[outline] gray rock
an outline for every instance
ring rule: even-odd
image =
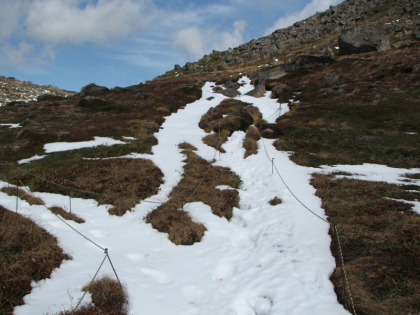
[[[367,26],[348,30],[344,32],[340,35],[338,40],[339,44],[339,55],[344,55],[353,54],[364,53],[372,51],[384,51],[390,49],[390,44],[388,35],[384,27],[381,27],[373,25],[369,25]]]
[[[331,48],[329,47],[328,47],[324,49],[322,53],[322,56],[326,57],[330,57],[330,58],[334,57],[334,54]]]
[[[420,40],[420,23],[413,26],[412,37],[416,40]]]
[[[232,97],[232,98],[236,96],[240,95],[240,92],[235,89],[227,88],[229,89],[220,90],[222,91],[218,92],[228,97]]]
[[[108,92],[109,90],[108,88],[103,86],[99,86],[93,83],[90,84],[86,86],[81,89],[80,94],[81,97],[90,95],[91,96],[99,96],[104,94]]]
[[[264,96],[264,95],[266,92],[265,85],[263,84],[258,84],[254,89],[245,94],[246,95],[247,95],[259,98]]]
[[[141,100],[145,98],[145,97],[143,93],[140,92],[136,94],[134,98],[136,99],[134,100]]]
[[[324,96],[328,96],[334,94],[339,94],[344,93],[345,89],[344,91],[344,86],[342,85],[340,86],[336,86],[329,88],[325,91]]]
[[[325,84],[329,85],[330,84],[334,83],[338,80],[340,76],[338,75],[330,74],[326,74],[324,78]]]
[[[240,86],[241,85],[236,82],[235,82],[228,80],[230,81],[226,81],[223,85],[226,89],[233,89],[237,90]]]
[[[64,96],[48,94],[45,94],[38,96],[37,99],[38,102],[43,101],[57,101],[61,100],[65,98]]]
[[[180,70],[181,68],[181,66],[179,64],[175,64],[174,66],[174,70]]]

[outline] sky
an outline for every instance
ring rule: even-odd
[[[285,27],[338,4],[344,0],[216,0],[212,1],[174,0],[0,0],[0,75],[28,81],[38,84],[51,84],[67,90],[76,91],[91,82],[109,87],[134,85],[151,79],[173,68],[175,64],[183,65],[188,61],[195,61],[214,50],[224,50],[267,35],[276,29]]]

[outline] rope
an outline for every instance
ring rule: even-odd
[[[315,216],[323,221],[327,223],[331,226],[333,226],[335,231],[339,249],[339,256],[341,263],[344,277],[346,292],[349,297],[350,302],[354,315],[357,315],[355,308],[354,302],[352,296],[349,283],[347,276],[342,250],[341,244],[338,232],[337,227],[334,223],[328,221],[317,214],[302,202],[294,193],[287,184],[281,175],[278,169],[273,160],[271,160],[269,155],[264,141],[264,137],[261,136],[262,141],[264,150],[266,156],[271,162],[278,175],[282,182],[293,197],[307,210]],[[259,127],[262,136],[261,124]]]
[[[121,288],[123,289],[123,287],[118,276],[113,264],[111,260],[109,255],[108,250],[109,249],[105,248],[105,252],[106,256],[108,259],[113,270],[116,277]]]
[[[348,279],[347,280],[347,275],[345,266],[344,261],[341,244],[338,232],[337,227],[334,223],[333,226],[335,230],[338,246],[339,250],[339,254],[341,262],[342,269],[345,281],[345,285],[347,293],[349,297],[350,302],[353,312],[354,315],[357,315],[355,308],[354,302],[352,296]]]
[[[94,276],[90,282],[88,286],[84,292],[84,293],[78,303],[74,309],[73,308],[72,314],[75,314],[75,312],[80,305],[86,294],[96,277],[97,276],[105,261],[105,260],[107,257],[108,256],[106,251],[105,250],[105,255],[99,267]]]
[[[46,179],[37,175],[31,173],[12,164],[0,164],[2,166],[9,166],[14,168],[21,172],[23,172],[33,177],[45,182],[49,183],[58,187],[64,188],[71,191],[77,191],[83,193],[92,194],[98,196],[106,197],[110,197],[119,199],[123,199],[125,197],[124,196],[108,194],[104,194],[102,193],[74,188],[70,187],[60,184],[54,182]],[[162,204],[162,202],[143,200],[141,201],[143,202],[157,204]]]

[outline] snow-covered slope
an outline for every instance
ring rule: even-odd
[[[131,154],[130,158],[149,158],[163,171],[165,181],[157,194],[140,203],[130,212],[121,217],[112,216],[106,211],[110,206],[97,204],[94,200],[72,199],[72,211],[87,222],[74,227],[101,247],[107,248],[120,279],[127,289],[129,301],[128,314],[344,314],[349,313],[338,303],[329,277],[336,266],[330,251],[329,224],[305,209],[288,190],[276,172],[272,172],[272,160],[296,196],[321,218],[325,218],[320,199],[316,198],[314,188],[309,184],[310,176],[315,170],[296,165],[289,160],[288,153],[275,150],[271,140],[260,139],[258,153],[245,159],[242,144],[245,134],[236,131],[223,146],[226,153],[216,154],[215,150],[202,143],[202,137],[206,135],[198,126],[200,117],[226,97],[212,92],[212,83],[205,83],[202,98],[167,118],[161,129],[156,135],[159,144],[153,147],[153,155]],[[229,167],[241,177],[242,184],[239,190],[240,204],[230,221],[213,215],[209,207],[199,202],[186,204],[184,209],[189,212],[194,221],[202,223],[208,228],[202,241],[191,246],[176,246],[168,240],[166,235],[155,230],[142,219],[157,205],[147,201],[164,202],[181,177],[184,158],[177,146],[181,142],[188,142],[197,147],[197,154],[210,161],[216,158],[215,164]],[[74,232],[43,206],[31,206],[23,201],[19,201],[19,212],[31,218],[57,237],[60,245],[73,259],[65,262],[47,279],[33,284],[33,291],[25,297],[25,305],[15,307],[15,314],[52,314],[74,307],[83,294],[81,288],[91,280],[104,257],[104,251]],[[265,116],[278,117],[280,105],[270,98],[268,92],[263,99],[240,95],[236,98],[255,104]],[[34,193],[45,201],[47,207],[58,206],[69,209],[69,196],[45,193]],[[0,192],[0,204],[14,210],[15,198]],[[113,275],[112,267],[106,262],[98,275]],[[272,206],[268,202],[275,197],[282,199],[282,204]],[[252,89],[248,80],[244,89]],[[86,297],[82,303],[88,303],[90,299]],[[8,185],[0,181],[0,186]]]

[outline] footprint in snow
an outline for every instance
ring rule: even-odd
[[[161,284],[169,283],[170,281],[167,276],[163,273],[159,271],[149,268],[142,268],[141,271],[143,275],[147,278],[151,279]]]
[[[213,280],[217,282],[221,282],[228,279],[232,277],[235,272],[235,267],[233,264],[227,263],[220,263],[213,273],[212,278]]]

